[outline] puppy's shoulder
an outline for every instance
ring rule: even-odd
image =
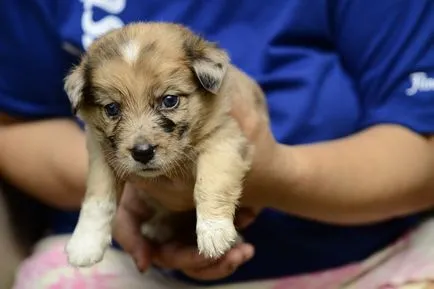
[[[259,84],[253,78],[243,71],[237,67],[231,64],[228,69],[226,77],[227,84],[223,88],[223,93],[227,94],[231,99],[235,99],[237,104],[241,105],[247,105],[256,110],[262,114],[267,115],[267,106],[266,101],[265,94]]]

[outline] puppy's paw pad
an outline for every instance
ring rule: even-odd
[[[67,245],[65,249],[68,259],[69,264],[75,267],[89,267],[99,262],[103,259],[104,253],[111,241],[111,237],[110,234],[96,234],[91,232],[87,232],[87,234],[82,233],[73,235]]]
[[[207,258],[216,259],[220,257],[226,253],[236,243],[238,238],[238,234],[231,219],[218,219],[214,220],[210,219],[205,219],[197,222],[197,242],[199,253]]]

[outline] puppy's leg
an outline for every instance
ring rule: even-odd
[[[101,148],[92,132],[87,131],[87,144],[89,155],[89,170],[87,178],[87,188],[85,197],[82,205],[78,222],[71,238],[67,244],[66,248],[66,252],[68,256],[68,262],[72,265],[78,267],[85,267],[90,266],[102,260],[105,250],[111,242],[112,222],[114,218],[116,210],[116,198],[117,190],[121,188],[105,159]]]
[[[232,120],[229,125],[221,129],[210,138],[204,146],[204,149],[198,157],[197,178],[194,193],[196,205],[197,221],[196,228],[198,249],[200,253],[209,258],[217,258],[221,256],[234,245],[237,240],[238,234],[234,225],[234,216],[237,204],[242,193],[242,185],[243,179],[249,168],[250,163],[247,158],[248,152],[247,142],[240,132],[237,125]]]

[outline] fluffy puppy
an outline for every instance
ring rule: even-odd
[[[69,263],[75,266],[90,266],[100,261],[111,240],[112,223],[117,206],[116,199],[123,189],[124,183],[131,176],[153,179],[160,177],[191,176],[195,177],[194,197],[196,212],[196,225],[197,245],[200,253],[209,258],[219,258],[236,242],[237,232],[233,224],[235,210],[242,191],[243,179],[250,168],[252,149],[235,120],[229,114],[233,97],[241,97],[243,103],[259,110],[268,122],[263,92],[254,81],[231,64],[227,53],[216,45],[205,40],[183,26],[170,23],[134,23],[107,33],[92,44],[77,66],[72,69],[65,79],[65,88],[75,112],[86,123],[86,136],[89,155],[89,168],[86,193],[76,228],[66,247]],[[150,197],[145,195],[146,203],[156,211],[155,216],[143,226],[143,234],[157,241],[164,241],[171,237],[171,229],[165,222],[170,213]]]

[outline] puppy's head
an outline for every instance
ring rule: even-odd
[[[229,60],[227,53],[179,25],[158,23],[129,24],[121,29],[114,30],[97,40],[91,45],[78,66],[71,70],[65,80],[65,88],[75,112],[84,120],[91,132],[97,134],[98,138],[110,164],[120,174],[136,174],[153,177],[179,169],[183,162],[191,158],[194,146],[200,138],[210,132],[218,123],[218,112],[221,106],[222,97],[218,94],[224,80]]]

